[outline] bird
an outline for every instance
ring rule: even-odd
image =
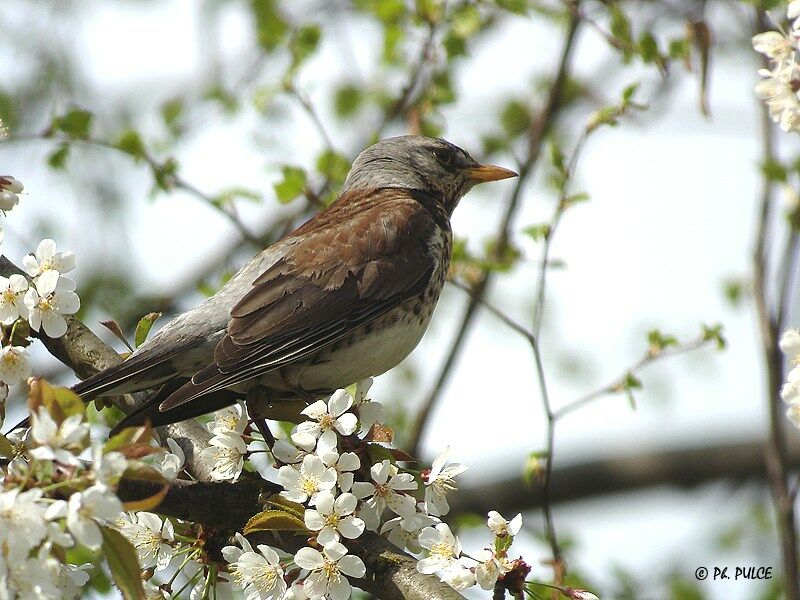
[[[157,427],[189,419],[226,407],[243,398],[257,398],[247,411],[265,414],[281,402],[300,399],[302,406],[355,382],[387,372],[411,353],[425,333],[445,282],[452,252],[451,215],[462,197],[476,184],[514,177],[518,174],[504,167],[476,162],[465,150],[441,138],[407,135],[383,139],[363,150],[355,160],[335,201],[315,216],[253,257],[213,296],[170,321],[119,365],[103,370],[74,385],[72,389],[86,401],[102,396],[132,393],[158,387],[158,391],[116,425],[111,433],[148,422]]]

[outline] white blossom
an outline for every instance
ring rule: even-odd
[[[23,258],[23,265],[28,275],[34,278],[49,270],[53,270],[61,274],[67,273],[75,268],[75,256],[71,251],[60,252],[56,250],[56,243],[51,239],[45,239],[40,242],[35,252],[30,253]]]
[[[280,563],[280,558],[275,550],[265,545],[257,545],[258,552],[254,551],[250,544],[243,535],[237,533],[236,538],[242,547],[228,546],[222,549],[223,558],[230,564],[233,578],[237,586],[244,591],[247,600],[264,600],[271,599],[280,600],[286,590],[286,585],[283,578],[284,573]]]
[[[102,535],[97,521],[111,521],[117,518],[122,509],[122,503],[107,487],[100,485],[95,485],[81,492],[75,492],[70,496],[68,504],[67,525],[70,531],[78,542],[91,549],[97,550],[102,544]]]
[[[56,270],[46,270],[40,275],[35,283],[36,287],[30,287],[25,294],[24,302],[29,312],[28,318],[32,329],[37,332],[42,328],[49,337],[56,338],[63,336],[66,332],[67,326],[63,315],[70,315],[76,313],[80,307],[80,300],[73,290],[67,289],[73,285],[68,282],[59,287],[59,282],[64,281]]]
[[[487,526],[497,537],[503,537],[507,535],[516,536],[520,531],[522,524],[522,515],[518,514],[509,522],[496,511],[491,511],[488,513]]]
[[[241,436],[248,422],[246,413],[241,404],[238,403],[215,412],[213,420],[207,424],[207,428],[213,435],[231,432]]]
[[[120,530],[131,543],[135,549],[141,565],[144,568],[155,566],[156,571],[164,570],[169,566],[175,551],[172,546],[174,539],[174,529],[170,520],[166,518],[164,520],[152,513],[141,511],[134,514],[124,514],[117,519],[116,523]]]
[[[793,49],[790,40],[784,35],[776,31],[769,31],[757,34],[752,39],[752,43],[754,50],[764,55],[771,60],[778,62],[786,59],[791,56]]]
[[[9,346],[3,346],[0,350],[0,380],[8,385],[14,385],[27,380],[30,376],[32,371],[29,363],[30,355],[26,347],[7,345]]]
[[[346,600],[350,598],[352,590],[350,582],[344,575],[356,578],[360,578],[365,575],[366,569],[362,560],[358,557],[347,554],[347,548],[339,542],[331,542],[323,547],[322,552],[310,547],[301,548],[295,555],[295,563],[300,567],[311,571],[304,581],[304,591],[311,598],[317,598],[328,597],[332,600]]]
[[[335,469],[337,473],[337,484],[342,491],[346,492],[350,491],[354,482],[354,471],[360,468],[361,464],[358,455],[352,452],[347,452],[340,454],[333,449],[326,449],[320,442],[317,449],[317,453],[326,465]],[[324,436],[322,436],[319,441],[322,442]]]
[[[500,575],[509,571],[511,566],[507,559],[498,559],[492,551],[487,549],[483,549],[473,554],[473,558],[479,562],[475,569],[475,575],[478,585],[485,590],[490,590],[494,588],[496,582]]]
[[[586,590],[581,589],[569,588],[564,588],[562,591],[562,595],[572,600],[599,600],[599,598],[594,594]]]
[[[441,572],[441,580],[460,592],[461,591],[475,585],[476,581],[476,575],[468,566],[459,560],[455,562]]]
[[[355,432],[357,427],[357,417],[347,410],[353,405],[353,398],[344,390],[339,389],[331,396],[327,403],[322,400],[318,400],[304,409],[302,413],[311,419],[300,424],[291,437],[296,444],[303,446],[313,445],[322,434],[329,431],[336,431],[342,435],[349,435]]]
[[[454,478],[468,469],[465,465],[456,464],[445,466],[449,455],[449,447],[433,461],[431,470],[427,475],[423,474],[423,479],[425,486],[425,508],[428,513],[434,516],[441,516],[447,514],[450,509],[447,499],[447,494],[457,489]]]
[[[409,550],[412,553],[417,554],[422,552],[422,547],[419,542],[419,535],[422,529],[436,525],[439,521],[437,518],[418,512],[409,517],[402,517],[398,516],[386,521],[379,531],[382,535],[386,534],[387,539],[400,548]]]
[[[170,451],[165,451],[163,457],[159,463],[157,463],[157,467],[164,477],[169,480],[174,480],[182,470],[185,462],[185,454],[179,445],[171,438],[167,438],[167,443]]]
[[[377,530],[380,524],[380,518],[386,507],[401,516],[410,517],[416,510],[416,502],[414,498],[401,492],[417,490],[418,485],[411,474],[398,472],[397,468],[387,459],[372,466],[370,471],[372,482],[354,482],[352,488],[353,494],[359,499],[365,500],[359,515],[371,530]]]
[[[306,509],[304,517],[306,527],[312,531],[317,531],[317,540],[323,546],[331,542],[340,540],[340,534],[348,539],[354,539],[360,536],[364,531],[365,525],[363,520],[353,515],[357,505],[357,498],[352,493],[344,493],[336,497],[329,491],[325,490],[318,493],[314,502],[315,509]]]
[[[82,422],[82,415],[73,415],[65,419],[60,425],[56,423],[45,407],[40,407],[38,411],[31,414],[31,437],[36,446],[30,452],[32,457],[41,460],[48,460],[70,465],[77,466],[81,464],[74,453],[83,450],[89,431],[89,425]]]
[[[11,176],[0,176],[0,210],[7,211],[12,210],[19,202],[18,194],[24,189],[23,184]],[[2,138],[2,132],[4,129],[0,121],[0,138]]]
[[[320,457],[310,454],[305,456],[299,469],[288,465],[283,466],[279,469],[278,476],[279,482],[286,490],[281,494],[288,499],[300,503],[306,502],[309,498],[314,501],[318,492],[333,489],[336,484],[337,476],[335,469],[326,466]]]
[[[375,423],[382,423],[385,421],[384,408],[382,404],[369,399],[368,393],[373,383],[373,378],[368,378],[358,382],[355,388],[354,401],[361,425],[362,429],[367,430]]]
[[[39,544],[47,534],[47,525],[45,515],[45,508],[40,502],[42,494],[41,488],[33,488],[24,492],[14,489],[0,493],[0,547],[5,547],[10,554],[8,558],[10,562],[15,562],[27,556],[30,550]]]
[[[200,460],[212,467],[211,476],[215,481],[236,481],[241,473],[243,466],[244,455],[246,451],[246,445],[241,436],[231,431],[215,434],[209,442],[209,446],[201,450]]]
[[[24,302],[24,296],[29,286],[27,280],[24,276],[17,274],[13,274],[7,278],[0,275],[0,323],[7,326],[12,324],[21,317],[27,320],[28,316],[28,309]]]
[[[440,523],[433,527],[426,527],[420,532],[419,539],[420,545],[428,551],[428,556],[417,563],[417,570],[424,574],[432,574],[438,571],[442,571],[454,565],[461,554],[461,543],[452,533],[448,525],[444,523]]]

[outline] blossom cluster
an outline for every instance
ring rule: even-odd
[[[0,322],[5,332],[0,350],[0,401],[7,397],[10,386],[25,381],[31,374],[28,348],[30,344],[29,331],[42,331],[51,338],[58,338],[66,333],[67,327],[64,315],[76,314],[80,307],[80,300],[75,292],[76,282],[63,275],[75,268],[75,255],[68,251],[58,251],[55,242],[49,238],[39,243],[35,251],[25,256],[22,262],[28,277],[20,274],[13,274],[8,277],[0,276]],[[19,203],[19,194],[24,188],[23,184],[11,176],[0,176],[0,211],[9,211]],[[0,244],[4,234],[0,228]]]
[[[457,490],[455,478],[466,470],[466,466],[448,463],[448,449],[435,459],[430,469],[418,471],[402,468],[397,462],[410,458],[388,445],[393,435],[383,423],[383,406],[367,397],[372,381],[364,380],[349,390],[338,390],[326,401],[318,400],[301,411],[307,419],[294,427],[286,437],[277,440],[271,449],[249,428],[243,407],[237,406],[218,412],[207,427],[214,437],[201,457],[216,479],[232,481],[240,476],[252,452],[272,452],[283,497],[303,516],[298,526],[307,530],[311,542],[293,555],[265,545],[252,546],[240,532],[236,534],[236,544],[223,548],[232,586],[243,591],[247,600],[349,599],[353,580],[363,577],[367,571],[363,559],[350,553],[347,543],[370,531],[380,534],[401,549],[421,557],[416,567],[421,574],[434,574],[459,591],[476,585],[492,591],[502,577],[522,585],[529,569],[521,558],[511,559],[509,549],[522,524],[521,514],[508,521],[495,511],[489,512],[487,526],[494,538],[485,548],[466,554],[457,536],[442,519],[450,510],[448,495]],[[589,592],[562,588],[567,597],[594,598]]]
[[[130,462],[120,451],[106,451],[99,442],[90,443],[89,426],[85,421],[82,409],[66,416],[60,406],[54,409],[41,405],[31,412],[31,427],[23,432],[8,434],[7,439],[13,446],[13,457],[5,469],[0,500],[0,598],[68,599],[78,597],[89,578],[88,570],[94,565],[71,565],[64,560],[65,549],[80,545],[92,551],[98,551],[104,543],[103,529],[108,528],[124,509],[114,490]],[[45,386],[38,394],[50,394],[52,390]],[[87,453],[91,454],[91,461],[80,457]]]
[[[754,49],[765,56],[770,67],[759,69],[759,75],[763,78],[755,85],[755,93],[767,106],[771,119],[785,131],[800,131],[800,67],[797,61],[797,53],[800,41],[800,0],[794,0],[787,5],[787,17],[791,21],[788,32],[768,31],[755,35],[752,40]]]
[[[780,349],[787,357],[791,366],[787,376],[787,380],[784,384],[781,390],[781,398],[788,404],[787,416],[796,427],[800,428],[800,330],[794,328],[790,328],[785,331],[781,337],[779,344]]]

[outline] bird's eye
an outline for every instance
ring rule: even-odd
[[[432,150],[432,155],[436,158],[438,162],[444,166],[449,166],[453,162],[454,158],[453,153],[446,149],[437,148],[437,149]]]

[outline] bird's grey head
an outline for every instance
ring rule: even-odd
[[[476,184],[516,176],[513,171],[492,165],[483,165],[474,160],[466,151],[440,138],[407,135],[385,139],[365,149],[355,160],[342,189],[342,193],[357,190],[391,187],[411,189],[423,191],[442,203],[448,215],[452,213],[460,198]]]

